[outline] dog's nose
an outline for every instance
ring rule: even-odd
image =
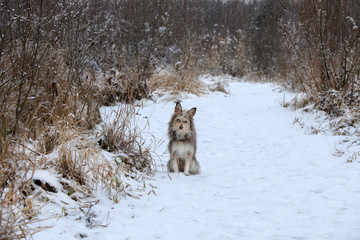
[[[179,129],[182,130],[183,128],[182,124],[181,126],[180,124]]]

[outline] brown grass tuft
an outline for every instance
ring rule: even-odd
[[[199,74],[197,71],[181,72],[170,72],[164,69],[153,75],[148,81],[150,92],[155,93],[168,92],[173,95],[180,94],[178,93],[185,92],[192,94],[199,95],[206,93],[203,84],[198,80]]]
[[[142,171],[150,171],[153,164],[149,146],[145,146],[145,142],[141,134],[142,130],[136,124],[136,111],[134,105],[126,104],[128,105],[121,105],[117,110],[112,112],[110,116],[113,119],[105,119],[104,123],[102,126],[101,138],[99,141],[100,146],[108,151],[117,153],[121,155],[120,161],[131,168],[135,168]]]

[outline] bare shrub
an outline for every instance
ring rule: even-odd
[[[294,2],[287,6],[291,20],[283,24],[284,40],[284,44],[287,48],[288,58],[292,60],[287,62],[295,73],[294,80],[305,91],[314,96],[319,95],[319,105],[329,105],[322,108],[331,115],[338,115],[342,111],[334,108],[341,108],[341,105],[352,107],[357,95],[359,91],[360,49],[359,39],[360,35],[360,19],[358,18],[360,11],[359,5],[357,1],[326,1],[316,2],[305,0]],[[345,95],[348,100],[345,103]]]

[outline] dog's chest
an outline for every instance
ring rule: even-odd
[[[173,142],[171,148],[171,153],[172,155],[176,155],[180,157],[184,157],[186,156],[194,153],[194,147],[191,143],[187,142]]]

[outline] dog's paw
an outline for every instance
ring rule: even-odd
[[[185,173],[186,176],[190,176],[190,173]]]

